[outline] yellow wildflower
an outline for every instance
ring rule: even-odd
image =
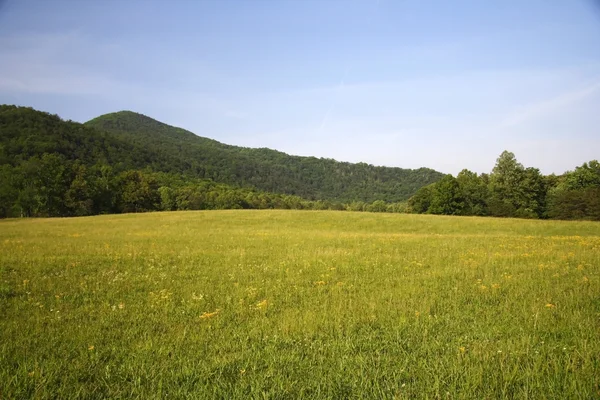
[[[551,303],[547,303],[545,306],[545,307],[549,308],[553,308],[557,307],[555,305]]]
[[[215,316],[221,311],[218,309],[212,312],[205,312],[198,318],[203,319],[207,319]]]
[[[256,304],[256,308],[259,309],[263,309],[267,307],[268,303],[269,302],[265,299]]]

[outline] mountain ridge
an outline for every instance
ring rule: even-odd
[[[204,136],[199,135],[186,129],[160,121],[142,113],[130,110],[119,110],[121,111],[112,112],[100,115],[82,123],[84,125],[89,125],[94,126],[106,117],[121,116],[125,116],[138,117],[143,120],[154,122],[164,126],[178,130],[183,134],[190,135],[194,137],[227,147],[240,149],[255,150],[260,150],[272,152],[291,157],[308,158],[320,159],[355,165],[366,165],[379,168],[395,168],[403,170],[431,170],[445,174],[428,167],[423,166],[418,168],[408,168],[370,163],[362,161],[355,162],[339,160],[332,157],[319,157],[315,156],[294,154],[264,146],[252,147],[254,146],[244,146],[222,142],[218,140]]]
[[[338,161],[328,158],[292,155],[265,147],[254,148],[231,145],[198,135],[185,129],[169,125],[137,112],[126,110],[105,114],[87,121],[84,125],[102,131],[109,132],[128,142],[135,143],[173,154],[186,160],[187,166],[195,175],[220,182],[274,192],[296,195],[313,200],[323,199],[343,201],[365,201],[382,200],[392,202],[406,200],[421,187],[439,180],[444,174],[429,168],[407,169],[396,167],[375,166],[367,163],[353,163]]]

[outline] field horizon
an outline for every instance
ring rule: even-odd
[[[162,212],[65,218],[0,220],[0,397],[15,398],[427,398],[600,398],[600,226],[597,222],[533,220],[402,214],[285,210],[226,210]]]

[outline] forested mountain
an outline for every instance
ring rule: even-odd
[[[60,155],[69,160],[77,160],[83,164],[88,165],[98,164],[109,165],[119,169],[134,168],[141,168],[152,165],[157,155],[142,146],[128,142],[112,134],[96,130],[75,122],[62,120],[57,116],[23,107],[0,105],[0,165],[7,164],[15,166],[31,157],[54,153]]]
[[[23,107],[2,105],[0,109],[0,217],[29,216],[63,216],[160,210],[260,208],[326,209],[386,212],[409,212],[433,214],[600,220],[600,162],[593,160],[560,176],[543,176],[537,168],[524,168],[509,151],[502,152],[490,174],[478,174],[464,169],[456,177],[441,174],[429,169],[409,170],[339,162],[333,160],[293,156],[267,149],[252,149],[226,145],[162,123],[140,114],[123,112],[104,115],[84,124],[61,120],[58,116]],[[407,204],[398,202],[415,192]]]
[[[312,200],[320,199],[345,202],[382,200],[388,202],[406,200],[421,187],[441,179],[443,174],[427,168],[415,170],[375,166],[362,163],[355,164],[320,158],[293,156],[270,149],[255,149],[226,145],[213,140],[197,136],[191,132],[164,124],[146,116],[127,111],[103,115],[88,122],[84,126],[111,133],[128,144],[139,146],[157,155],[151,165],[154,170],[190,173],[194,176],[244,187],[253,187],[267,191],[295,195]]]
[[[161,123],[139,114],[124,112],[104,116],[84,124],[61,120],[58,116],[23,107],[1,105],[0,110],[0,217],[31,216],[63,216],[159,210],[249,208],[340,209],[396,212],[403,209],[403,205],[388,200],[405,198],[420,186],[432,181],[442,174],[426,169],[415,171],[336,162],[331,160],[292,156],[266,149],[249,149],[225,145]]]

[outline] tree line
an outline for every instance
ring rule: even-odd
[[[0,166],[0,218],[13,217],[57,217],[156,211],[236,209],[298,209],[321,210],[347,210],[385,212],[402,212],[406,203],[386,203],[382,201],[344,203],[325,200],[307,200],[298,196],[266,192],[245,188],[238,188],[208,180],[170,173],[156,172],[149,169],[139,170],[130,169],[120,170],[108,165],[99,163],[89,167],[79,161],[72,161],[57,153],[45,153],[40,156],[33,156],[14,165],[6,164]]]
[[[455,177],[428,169],[408,170],[337,162],[333,160],[291,156],[269,149],[247,149],[223,144],[159,122],[140,114],[123,112],[105,115],[85,124],[62,120],[57,116],[23,107],[0,105],[0,217],[39,216],[69,216],[168,210],[247,208],[320,209],[381,212],[405,212],[456,215],[600,220],[600,169],[598,161],[592,161],[560,176],[543,176],[537,168],[524,168],[509,151],[502,152],[491,174],[478,174],[464,169]],[[412,195],[408,202],[402,201]]]
[[[526,168],[517,161],[513,153],[504,151],[499,157],[494,168],[490,174],[477,174],[465,169],[456,176],[446,175],[438,182],[421,188],[408,200],[408,212],[449,215],[482,216],[533,218],[578,219],[600,220],[600,163],[595,160],[586,163],[560,176],[553,175],[543,176],[537,168]]]

